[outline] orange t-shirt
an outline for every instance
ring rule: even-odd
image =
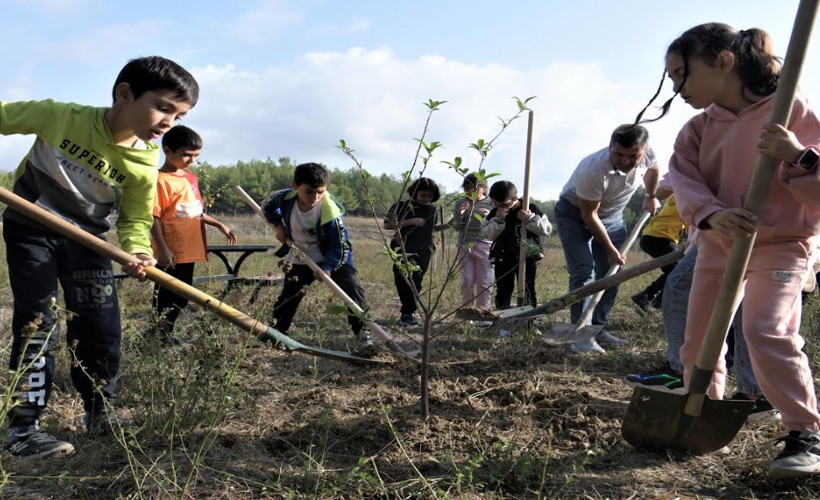
[[[201,262],[206,260],[206,242],[204,224],[202,220],[203,204],[196,176],[192,173],[184,170],[182,175],[160,171],[158,175],[157,194],[154,203],[153,216],[159,218],[162,225],[163,236],[167,245],[175,255],[177,263]],[[159,254],[156,245],[152,243],[155,255]]]

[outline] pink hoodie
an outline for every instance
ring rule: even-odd
[[[772,95],[744,109],[739,115],[714,104],[688,121],[677,136],[669,170],[681,217],[691,227],[697,228],[709,215],[722,208],[738,208],[743,206],[758,154],[756,147],[764,124],[769,122],[774,99]],[[784,165],[780,164],[766,200],[756,241],[802,240],[820,232],[820,168],[808,175],[790,178]],[[811,110],[804,97],[798,96],[795,100],[788,127],[805,147],[820,145],[820,120]]]

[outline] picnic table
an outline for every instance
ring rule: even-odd
[[[281,281],[282,276],[265,276],[243,277],[239,275],[242,265],[248,257],[256,253],[264,253],[278,246],[274,244],[240,244],[232,245],[224,244],[212,245],[208,244],[206,253],[215,255],[224,265],[227,272],[222,274],[194,277],[193,284],[216,282],[228,282],[228,290],[235,284],[239,283],[252,284],[259,286],[265,286],[275,284]],[[114,277],[120,279],[126,277],[126,273],[116,273]],[[240,254],[234,262],[229,258],[229,254]]]
[[[277,246],[273,244],[237,244],[235,245],[223,244],[218,245],[207,245],[207,252],[217,257],[225,266],[227,273],[217,275],[194,277],[194,283],[213,282],[227,281],[230,287],[233,282],[238,281],[248,282],[267,281],[266,277],[250,277],[246,278],[240,277],[239,272],[242,265],[248,257],[255,253],[263,253]],[[239,253],[239,256],[233,264],[228,257],[228,254]]]

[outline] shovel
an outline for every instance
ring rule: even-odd
[[[519,240],[520,242],[519,261],[517,281],[517,306],[521,307],[524,306],[526,295],[526,269],[527,247],[523,244],[527,239],[527,229],[526,225],[523,221],[521,222]],[[528,125],[526,150],[522,210],[529,210],[530,171],[532,143],[533,123],[533,110],[528,111]]]
[[[589,296],[634,278],[678,261],[684,256],[684,250],[677,250],[668,254],[636,265],[622,270],[614,275],[599,279],[536,307],[528,306],[506,309],[492,313],[495,318],[513,320],[529,319],[551,314],[561,310]]]
[[[594,295],[586,305],[577,324],[562,324],[554,325],[544,336],[545,342],[553,344],[561,344],[581,342],[592,338],[602,330],[605,325],[586,325],[591,319],[595,309],[605,291],[601,290]],[[644,211],[626,240],[618,251],[625,256],[638,237],[644,225],[651,215],[649,211]],[[616,274],[620,268],[619,263],[611,266],[604,278],[610,277]]]
[[[338,297],[343,301],[348,308],[363,317],[365,312],[334,282],[330,276],[326,273],[309,257],[291,241],[287,243],[293,251],[297,252],[298,257],[315,272],[318,271],[321,279],[333,292]],[[378,323],[368,319],[362,319],[365,323],[373,332],[390,350],[410,359],[415,359],[419,352],[408,353],[401,348],[395,340],[390,337]],[[240,186],[235,186],[235,191],[262,219],[267,221],[261,208]]]
[[[671,449],[700,455],[718,450],[730,443],[743,424],[754,405],[752,401],[712,400],[706,396],[716,363],[720,355],[731,320],[740,298],[740,290],[757,233],[747,238],[735,238],[705,337],[697,357],[688,386],[689,393],[682,395],[664,393],[644,388],[635,388],[622,425],[622,433],[627,442],[636,447],[647,447],[655,449]],[[818,1],[802,0],[799,5],[790,41],[775,97],[770,123],[788,124],[798,78],[812,26],[817,13]],[[743,208],[760,215],[775,171],[776,160],[759,154]]]
[[[387,363],[383,361],[363,358],[347,352],[337,351],[305,345],[258,321],[211,296],[173,277],[154,267],[146,267],[145,272],[148,279],[177,294],[184,297],[223,318],[246,331],[256,334],[258,339],[281,343],[287,350],[306,353],[315,356],[363,365],[377,365]],[[108,257],[121,264],[134,262],[133,256],[24,199],[5,189],[0,188],[0,200],[15,210],[88,248]]]

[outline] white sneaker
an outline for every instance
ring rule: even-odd
[[[595,338],[590,338],[590,339],[572,344],[570,345],[569,350],[577,354],[594,353],[606,354],[606,351],[597,343]]]
[[[478,321],[477,326],[481,327],[482,328],[488,328],[493,326],[493,321],[486,320],[488,321]]]
[[[500,337],[511,337],[513,332],[511,330],[501,329],[503,330],[499,330],[498,335]]]
[[[769,476],[774,479],[785,479],[801,477],[820,472],[820,432],[804,430],[802,431],[792,431],[786,436],[777,440],[785,442],[785,446],[782,452],[771,463],[768,470]]]
[[[595,337],[596,342],[599,346],[609,348],[622,347],[628,344],[628,341],[618,338],[611,334],[606,330],[601,330]]]

